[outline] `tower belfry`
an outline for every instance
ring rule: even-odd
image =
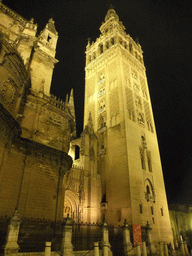
[[[171,230],[162,170],[155,127],[146,76],[145,67],[143,61],[143,52],[140,45],[133,40],[125,31],[125,27],[120,20],[114,9],[109,9],[104,22],[100,27],[101,35],[96,41],[88,44],[86,49],[85,88],[84,128],[91,113],[94,131],[97,137],[98,143],[97,155],[98,159],[97,164],[98,172],[101,176],[102,197],[101,198],[101,212],[105,215],[106,223],[114,225],[122,225],[125,219],[131,224],[139,224],[145,226],[147,222],[152,226],[153,237],[154,241],[159,241],[164,238],[165,239],[171,240]]]

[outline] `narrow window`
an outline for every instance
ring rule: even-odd
[[[152,205],[151,208],[151,214],[154,215],[154,209]]]
[[[47,41],[50,42],[52,38],[48,35]]]
[[[100,54],[104,53],[103,52],[103,47],[102,43],[99,47]]]
[[[155,220],[153,216],[152,219],[153,224],[155,224]]]
[[[140,147],[140,153],[141,163],[142,169],[146,170],[144,169],[146,169],[145,162],[144,152],[143,148]]]
[[[109,49],[109,42],[106,42],[106,49]]]
[[[160,208],[161,212],[161,216],[164,216],[163,208]]]
[[[114,38],[111,39],[111,44],[114,45],[115,41],[114,43]]]
[[[132,45],[133,44],[129,43],[129,51],[132,52]]]
[[[151,157],[151,153],[149,150],[147,153],[147,158],[148,168],[149,172],[152,172],[152,166]]]
[[[78,153],[80,153],[80,149],[79,146],[75,145],[75,160],[79,159],[80,154]]]
[[[143,208],[142,204],[139,204],[140,214],[144,213],[143,212]]]

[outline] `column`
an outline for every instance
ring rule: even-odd
[[[184,244],[182,240],[181,240],[180,244],[181,252],[182,256],[185,256],[186,255],[185,252]]]
[[[72,238],[72,227],[73,225],[71,220],[68,215],[66,219],[65,218],[65,223],[62,225],[64,226],[63,231],[63,235],[61,247],[61,255],[64,256],[72,256],[74,255],[73,251]]]
[[[129,227],[126,221],[126,220],[125,218],[123,229],[123,242],[124,252],[125,256],[127,256],[130,250],[131,251],[132,249],[132,243],[130,241],[130,234]]]
[[[45,242],[45,256],[51,256],[51,246],[52,242]]]
[[[164,256],[164,243],[163,242],[159,242],[160,256]]]
[[[103,239],[102,237],[102,242],[103,256],[108,256],[109,254],[110,249],[109,238],[108,227],[105,221],[104,222],[102,227]]]
[[[184,243],[183,241],[185,253],[187,256],[190,255],[188,250],[187,243],[185,240]]]
[[[18,211],[16,210],[13,215],[13,216],[10,221],[8,228],[8,230],[6,238],[6,242],[4,248],[4,252],[5,256],[7,254],[17,253],[19,249],[19,246],[17,242],[18,240],[19,231],[20,227],[21,220],[20,220]]]
[[[143,256],[147,256],[147,253],[146,242],[142,242],[142,254]]]
[[[165,252],[165,256],[169,256],[167,243],[165,243],[164,246]]]
[[[94,242],[94,256],[99,256],[99,242]]]
[[[136,254],[137,256],[141,256],[140,245],[137,241],[136,243]]]
[[[156,251],[154,244],[152,243],[152,239],[151,234],[152,228],[151,228],[149,223],[147,222],[146,228],[147,234],[147,241],[148,239],[149,249],[150,253],[155,253]]]

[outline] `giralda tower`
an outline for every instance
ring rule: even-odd
[[[87,124],[88,119],[92,118],[93,126],[98,142],[98,148],[97,152],[98,160],[98,172],[101,176],[102,197],[101,200],[101,210],[105,217],[107,223],[114,225],[122,225],[125,218],[129,224],[139,224],[144,226],[148,222],[152,228],[153,240],[156,241],[166,240],[171,241],[172,234],[171,229],[163,176],[154,121],[148,88],[146,75],[141,46],[137,43],[125,32],[125,28],[114,10],[110,8],[105,18],[105,22],[100,26],[101,36],[97,38],[96,42],[88,43],[86,50],[85,89],[84,126]]]

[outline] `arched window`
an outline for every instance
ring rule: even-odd
[[[103,44],[100,44],[99,47],[99,54],[102,54],[103,52]]]
[[[132,50],[133,48],[131,43],[129,43],[129,50],[132,54]]]
[[[151,152],[149,151],[147,151],[147,158],[148,168],[149,172],[152,172],[152,167],[151,156]]]
[[[99,111],[100,113],[104,111],[105,111],[105,101],[103,100],[101,100],[99,107]]]
[[[150,188],[147,184],[146,189],[146,193],[149,194],[151,193]]]
[[[79,159],[80,155],[80,150],[79,146],[75,145],[75,160]]]
[[[138,120],[139,124],[144,124],[144,119],[143,114],[139,113],[138,114]]]
[[[155,202],[155,195],[153,187],[151,181],[148,179],[146,179],[145,184],[145,195],[146,199],[149,203],[149,201]]]
[[[146,170],[144,169],[146,169],[145,160],[144,150],[141,146],[140,149],[140,156],[142,169]]]
[[[109,49],[109,45],[110,46],[108,41],[107,43],[106,41],[106,49]]]
[[[93,59],[96,59],[96,54],[97,53],[93,52]]]
[[[119,38],[119,42],[122,46],[123,43],[122,38]]]
[[[115,42],[114,38],[111,38],[111,44],[114,45],[115,43]]]
[[[98,97],[99,97],[105,94],[105,88],[103,87],[101,88],[100,89],[98,93]]]

